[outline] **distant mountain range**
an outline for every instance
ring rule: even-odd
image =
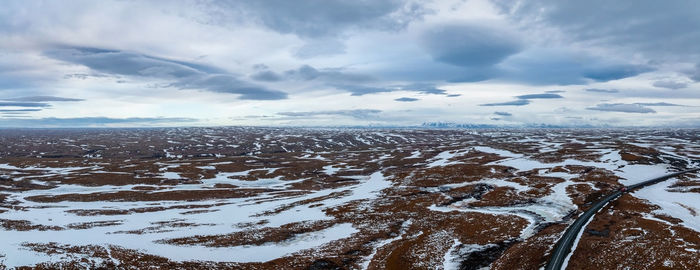
[[[557,125],[538,123],[540,124],[530,124],[508,125],[479,124],[467,123],[438,122],[425,122],[420,126],[426,128],[454,128],[477,129],[502,128],[597,128],[610,127],[606,125],[594,126],[589,124],[581,125]]]

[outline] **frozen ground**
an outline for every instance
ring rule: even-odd
[[[349,130],[318,129],[194,128],[186,129],[24,131],[12,129],[0,134],[0,240],[0,267],[72,265],[87,268],[102,266],[144,267],[141,262],[168,268],[227,268],[275,269],[281,265],[301,269],[312,266],[351,268],[512,269],[507,266],[541,267],[552,244],[571,220],[592,202],[615,189],[673,171],[699,165],[700,145],[695,130],[658,131],[650,130]],[[631,193],[638,199],[640,219],[635,225],[644,231],[665,230],[684,235],[675,252],[696,252],[697,247],[687,244],[700,235],[700,182],[693,174]],[[536,259],[519,262],[516,258],[524,254]]]

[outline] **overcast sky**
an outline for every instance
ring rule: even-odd
[[[133,126],[292,125],[315,126],[358,125],[419,125],[425,122],[443,122],[506,125],[534,124],[632,126],[700,126],[700,1],[504,1],[472,0],[465,1],[299,0],[214,1],[204,0],[180,1],[65,1],[7,1],[0,10],[0,126]]]

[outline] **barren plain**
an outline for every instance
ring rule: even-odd
[[[82,269],[86,268],[245,269],[538,269],[545,264],[554,245],[569,224],[593,202],[619,188],[671,172],[700,166],[700,130],[602,129],[454,129],[326,129],[225,127],[221,128],[95,129],[0,130],[0,269]],[[625,195],[599,212],[582,234],[567,264],[572,269],[693,269],[700,264],[700,179],[697,174],[687,174]]]

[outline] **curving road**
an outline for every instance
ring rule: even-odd
[[[609,195],[595,203],[592,207],[583,213],[566,231],[562,237],[557,243],[552,254],[550,260],[545,267],[546,270],[558,270],[562,269],[564,261],[568,254],[572,251],[572,247],[579,233],[585,226],[588,221],[602,208],[609,202],[614,200],[624,193],[639,188],[655,184],[662,181],[675,177],[682,174],[698,171],[700,171],[700,168],[695,168],[666,175],[632,185],[627,186]]]

